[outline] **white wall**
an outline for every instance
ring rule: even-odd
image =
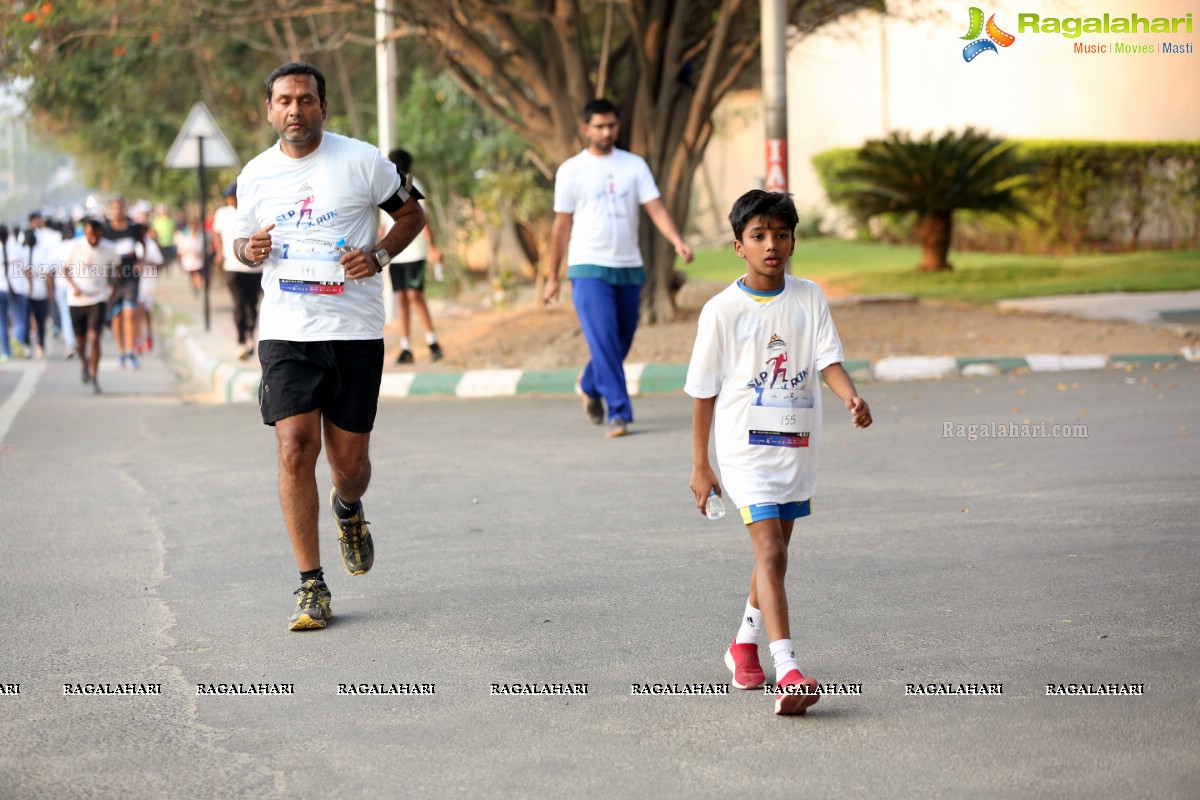
[[[846,18],[794,46],[789,54],[789,184],[800,208],[822,208],[827,205],[810,161],[813,155],[831,147],[859,145],[890,130],[905,129],[915,134],[973,125],[999,135],[1023,138],[1115,140],[1200,140],[1200,3],[1193,0],[998,0],[925,0],[892,1],[897,17],[863,13]],[[718,110],[718,131],[706,154],[705,167],[725,212],[740,193],[762,185],[765,152],[757,92],[731,95]],[[1073,40],[1054,33],[1018,33],[1017,13],[1036,13],[1044,17],[1130,16],[1134,11],[1141,17],[1192,17],[1192,34],[1085,34]],[[970,5],[977,5],[1017,41],[965,63],[962,55]],[[1085,55],[1073,53],[1073,43],[1159,43],[1164,40],[1192,44],[1193,53],[1181,55]],[[692,222],[707,233],[713,223],[706,190],[699,186]]]

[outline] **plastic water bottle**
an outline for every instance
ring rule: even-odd
[[[352,251],[354,248],[346,244],[345,238],[340,238],[335,244],[336,253],[344,254]],[[355,279],[355,285],[362,285],[360,279]]]
[[[710,492],[706,502],[705,511],[706,515],[709,520],[717,520],[723,517],[725,510],[724,505],[720,497],[713,488]]]
[[[437,282],[443,282],[445,278],[443,264],[441,260],[434,262],[433,269],[434,280]]]

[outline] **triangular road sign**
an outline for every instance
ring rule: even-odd
[[[210,112],[201,100],[194,104],[184,125],[177,136],[164,162],[167,168],[196,168],[200,166],[200,143],[203,142],[203,163],[206,168],[217,168],[239,166],[240,162],[236,154]]]

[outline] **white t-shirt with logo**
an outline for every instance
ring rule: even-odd
[[[64,256],[63,269],[69,272],[75,285],[82,294],[78,296],[68,287],[67,297],[69,307],[84,307],[107,301],[110,293],[110,276],[117,275],[120,258],[111,243],[102,239],[95,248],[83,238],[78,238],[71,241],[70,245]]]
[[[232,239],[245,238],[271,224],[272,250],[264,266],[262,284],[264,293],[260,317],[260,340],[305,341],[382,339],[385,314],[382,279],[378,274],[357,281],[345,278],[337,243],[344,240],[345,246],[369,251],[376,243],[376,207],[397,193],[403,201],[408,199],[395,166],[370,144],[325,131],[318,149],[303,158],[294,159],[281,152],[278,143],[249,162],[238,178],[238,215]]]
[[[700,399],[715,397],[714,440],[722,486],[738,508],[761,503],[784,503],[809,499],[814,491],[821,422],[820,370],[844,360],[841,344],[824,295],[817,283],[787,275],[783,292],[766,302],[757,301],[734,283],[705,304],[699,319],[696,340],[685,384],[685,393]]]
[[[610,267],[637,267],[643,264],[638,238],[640,206],[661,197],[645,159],[626,151],[615,148],[608,156],[596,156],[585,150],[563,162],[556,173],[554,191],[554,212],[574,214],[567,256],[567,265],[588,264]]]

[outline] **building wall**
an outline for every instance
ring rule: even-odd
[[[1200,4],[1192,0],[1017,0],[948,2],[944,0],[891,0],[894,17],[865,12],[847,17],[791,47],[788,64],[789,181],[801,209],[829,208],[811,164],[812,156],[831,147],[856,146],[896,128],[919,134],[973,125],[995,134],[1017,138],[1118,140],[1200,140]],[[740,193],[762,185],[766,165],[759,93],[743,92],[729,96],[717,111],[717,132],[707,151],[703,170],[711,177],[712,190],[699,186],[691,223],[705,234],[725,235],[712,227],[711,194],[725,210]],[[1085,34],[1073,39],[1058,34],[1018,32],[1018,12],[1057,17],[1182,17],[1191,12],[1193,33],[1161,34]],[[962,53],[970,5],[976,5],[1016,39],[1012,45],[965,62]],[[1073,43],[1110,45],[1115,42],[1157,44],[1165,41],[1192,45],[1192,54],[1076,54]]]

